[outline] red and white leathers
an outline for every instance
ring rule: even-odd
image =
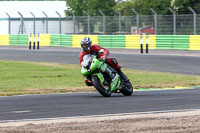
[[[98,57],[99,59],[104,58],[107,58],[107,60],[105,61],[113,68],[118,69],[119,67],[119,65],[115,58],[108,58],[109,52],[108,50],[98,45],[92,45],[89,51],[82,51],[79,56],[80,64],[82,66],[81,64],[83,60],[84,55],[94,53],[98,53]]]
[[[80,64],[82,67],[82,63],[84,55],[91,54],[95,54],[97,55],[98,53],[98,58],[101,59],[106,59],[106,61],[109,65],[110,66],[115,69],[120,69],[119,65],[116,59],[114,58],[107,58],[109,55],[109,51],[106,49],[98,45],[93,45],[91,46],[89,51],[82,51],[79,56]],[[85,82],[88,86],[92,85],[91,81],[87,79],[86,77]]]

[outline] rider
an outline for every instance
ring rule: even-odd
[[[81,46],[83,50],[80,54],[79,58],[81,67],[82,65],[82,63],[84,55],[89,54],[99,55],[98,56],[99,60],[101,60],[106,61],[109,65],[110,66],[115,69],[120,76],[122,80],[123,83],[124,81],[124,83],[128,81],[128,79],[123,73],[121,70],[121,68],[118,63],[116,59],[114,58],[108,58],[109,52],[108,50],[96,44],[94,45],[92,45],[92,40],[88,37],[83,37],[81,41]],[[90,86],[93,85],[91,81],[86,77],[85,81],[86,85]]]

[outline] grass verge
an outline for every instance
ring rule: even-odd
[[[0,63],[0,96],[16,95],[31,94],[41,94],[52,93],[75,92],[84,92],[95,91],[94,87],[89,87],[85,86],[83,77],[80,72],[80,66],[78,65],[63,64],[51,63],[40,63],[30,62],[14,61],[10,61],[2,60]],[[166,73],[155,72],[141,71],[137,71],[133,70],[123,69],[124,72],[128,77],[132,83],[134,88],[166,88],[178,86],[190,87],[193,86],[200,86],[200,76],[192,76],[176,74]]]

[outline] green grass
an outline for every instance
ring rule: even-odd
[[[89,87],[85,86],[83,77],[80,73],[80,65],[55,64],[57,63],[35,63],[31,62],[11,61],[0,61],[0,95],[12,95],[33,94],[56,93],[64,92],[91,91],[95,91],[94,87]],[[193,86],[200,86],[200,76],[194,76],[182,75],[166,73],[152,72],[142,71],[138,71],[123,69],[125,73],[132,82],[134,88],[160,88],[180,86],[188,87]]]

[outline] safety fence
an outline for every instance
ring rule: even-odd
[[[40,46],[53,46],[76,47],[80,47],[80,41],[83,37],[87,36],[91,38],[93,42],[93,44],[98,44],[106,48],[119,48],[136,49],[140,49],[140,35],[71,35],[49,34],[40,34],[39,36]],[[149,49],[170,49],[189,50],[200,50],[200,35],[148,35],[148,41]],[[28,49],[30,35],[22,35],[18,34],[16,35],[0,35],[0,45],[10,45],[27,46]],[[33,34],[32,37],[31,43],[32,42],[37,40],[37,35],[35,35],[35,40]],[[143,35],[143,43],[146,44],[146,35]]]

